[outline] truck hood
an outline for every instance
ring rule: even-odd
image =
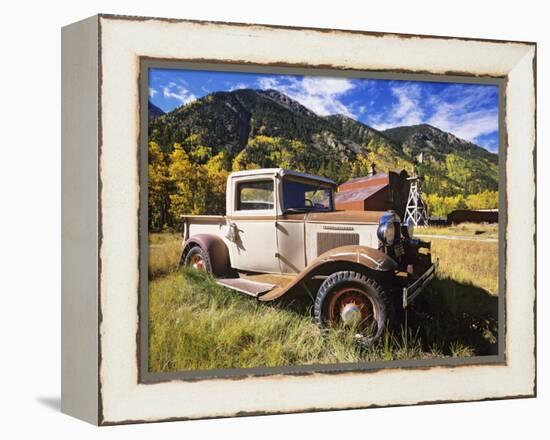
[[[364,224],[378,224],[380,219],[385,213],[384,211],[345,211],[322,212],[294,213],[285,215],[284,217],[290,220],[303,220],[307,222],[324,223]]]

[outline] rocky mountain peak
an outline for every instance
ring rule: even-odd
[[[196,145],[209,147],[214,155],[224,150],[232,160],[237,157],[248,157],[256,166],[263,165],[270,153],[279,161],[283,156],[292,166],[342,181],[363,172],[370,164],[363,162],[373,160],[380,171],[412,169],[413,163],[419,156],[424,158],[421,173],[432,178],[424,183],[427,191],[452,194],[463,191],[476,192],[481,190],[498,188],[498,156],[470,142],[428,124],[397,127],[379,131],[351,117],[341,114],[321,117],[284,93],[274,90],[239,89],[232,91],[215,92],[158,117],[150,118],[149,129],[150,139],[158,143],[164,151],[170,152],[175,142],[185,145],[188,139],[194,139],[186,148],[191,149]],[[285,145],[298,146],[296,152],[280,151]],[[150,113],[156,109],[150,106]]]

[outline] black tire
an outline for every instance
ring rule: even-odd
[[[211,262],[208,252],[204,251],[201,247],[197,246],[193,246],[188,250],[183,259],[183,267],[193,268],[199,270],[204,270],[209,274],[213,274]],[[201,266],[197,266],[199,261],[202,262]]]
[[[359,333],[358,341],[364,344],[370,344],[380,337],[386,327],[387,322],[393,314],[393,307],[383,288],[373,279],[355,271],[340,271],[329,276],[321,285],[316,296],[314,307],[314,315],[317,325],[324,329],[343,321],[342,315],[335,315],[335,309],[339,311],[337,301],[341,301],[345,304],[344,292],[354,298],[352,292],[363,301],[365,307],[370,302],[373,316],[370,320],[372,328],[368,334]],[[363,318],[363,311],[364,307],[360,307],[361,313],[361,320],[369,318]]]

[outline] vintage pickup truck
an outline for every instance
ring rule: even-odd
[[[314,297],[314,314],[316,322],[323,328],[340,325],[353,326],[359,341],[369,343],[379,337],[395,311],[407,307],[435,275],[428,244],[412,238],[412,227],[403,224],[396,212],[338,211],[334,209],[334,192],[337,185],[329,179],[284,169],[258,169],[232,173],[227,179],[226,216],[189,215],[183,216],[183,245],[181,265],[209,272],[223,286],[255,297],[261,301],[272,301],[284,296],[297,295]]]

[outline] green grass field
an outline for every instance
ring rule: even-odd
[[[364,348],[355,343],[352,332],[332,331],[322,334],[313,321],[311,307],[289,303],[266,304],[221,287],[205,274],[177,269],[182,239],[178,234],[166,234],[150,235],[149,269],[150,339],[149,344],[150,370],[154,372],[295,365],[405,359],[423,359],[496,354],[498,298],[498,243],[462,240],[432,239],[432,254],[440,260],[438,277],[418,299],[406,318],[406,325],[386,331],[382,338],[371,347]],[[441,228],[438,235],[455,235]]]
[[[149,261],[148,266],[149,280],[152,280],[160,276],[169,274],[171,272],[177,270],[182,248],[182,241],[181,234],[171,233],[151,233],[149,236]]]
[[[474,238],[498,238],[498,224],[481,224],[464,222],[456,225],[444,226],[428,226],[420,227],[415,230],[415,234],[441,235],[452,236],[460,236]]]

